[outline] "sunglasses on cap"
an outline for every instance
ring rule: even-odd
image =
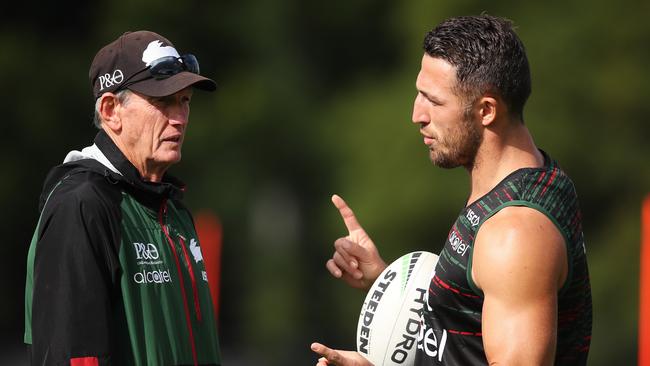
[[[155,79],[164,79],[179,73],[183,71],[187,71],[192,73],[199,74],[200,72],[198,60],[193,54],[186,54],[179,57],[169,56],[162,57],[152,61],[148,67],[149,72]]]
[[[196,74],[200,72],[198,60],[193,54],[186,54],[179,57],[171,56],[165,56],[151,61],[148,66],[132,75],[123,82],[115,91],[116,92],[124,89],[133,84],[152,78],[158,80],[162,80],[170,77],[184,71]],[[136,77],[147,71],[150,76],[140,77]]]

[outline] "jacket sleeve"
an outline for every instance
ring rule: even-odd
[[[119,288],[118,276],[119,266],[118,254],[119,246],[119,205],[114,202],[115,196],[102,191],[98,186],[87,182],[70,181],[62,184],[52,195],[43,212],[40,231],[35,253],[32,316],[32,337],[31,356],[33,365],[111,365],[111,352],[113,340],[112,307]]]

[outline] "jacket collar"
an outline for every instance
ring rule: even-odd
[[[165,172],[161,183],[147,181],[143,180],[140,174],[133,164],[129,161],[104,130],[100,130],[97,134],[94,141],[96,145],[111,163],[122,175],[121,179],[131,186],[138,190],[175,199],[180,199],[185,188],[185,183]]]

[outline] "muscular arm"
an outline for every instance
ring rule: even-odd
[[[566,249],[564,239],[554,224],[544,215],[536,210],[524,207],[507,207],[490,219],[480,229],[475,242],[472,264],[472,278],[484,294],[482,322],[483,342],[489,365],[552,365],[554,361],[557,335],[557,302],[558,292],[566,279],[568,270]]]

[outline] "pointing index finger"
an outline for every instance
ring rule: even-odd
[[[363,229],[362,228],[352,210],[342,198],[338,195],[334,194],[331,199],[333,203],[339,211],[340,214],[343,220],[345,225],[350,233],[355,230]]]

